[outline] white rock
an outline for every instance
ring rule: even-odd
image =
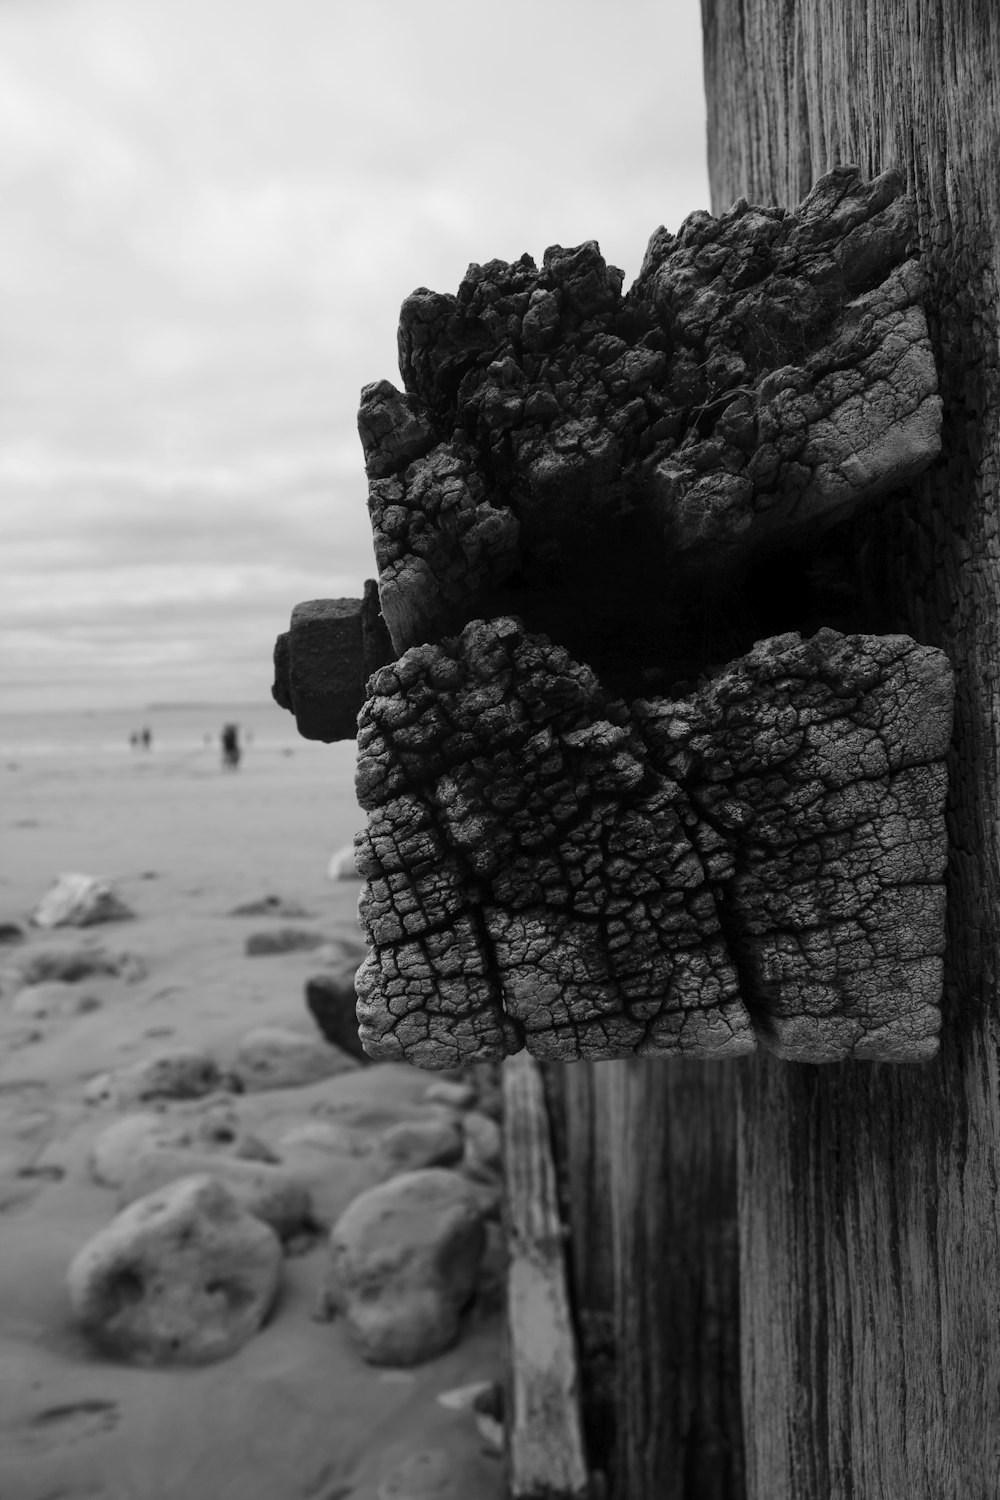
[[[74,1315],[82,1328],[104,1351],[138,1364],[203,1363],[231,1355],[259,1329],[272,1305],[279,1285],[282,1251],[277,1235],[259,1219],[244,1210],[231,1192],[208,1176],[183,1179],[130,1205],[83,1247],[70,1266],[67,1283]]]
[[[261,1162],[248,1161],[219,1153],[161,1146],[147,1148],[133,1157],[120,1184],[118,1207],[122,1208],[183,1178],[198,1175],[210,1176],[228,1188],[245,1210],[269,1225],[282,1240],[310,1227],[312,1220],[310,1195],[305,1185],[281,1167]]]
[[[349,1333],[363,1358],[370,1363],[408,1366],[433,1357],[451,1346],[458,1336],[461,1312],[472,1296],[486,1237],[474,1190],[460,1175],[440,1167],[401,1174],[355,1198],[338,1220],[330,1235],[330,1256],[324,1288],[326,1310],[343,1313]]]
[[[339,1050],[314,1037],[281,1027],[261,1027],[246,1035],[239,1044],[233,1070],[245,1088],[251,1091],[303,1086],[340,1073],[356,1069],[360,1065]]]
[[[23,987],[15,997],[11,1006],[12,1013],[37,1019],[56,1017],[64,1018],[98,1009],[102,1002],[93,992],[71,982],[54,980]]]
[[[119,897],[110,882],[83,873],[67,873],[60,875],[39,902],[30,919],[35,926],[46,928],[65,926],[85,926],[104,921],[131,918],[134,914]]]
[[[327,868],[328,878],[332,880],[360,880],[361,878],[356,866],[354,844],[344,845],[332,855]]]
[[[208,1054],[193,1048],[177,1047],[162,1051],[125,1068],[93,1078],[85,1089],[85,1100],[90,1103],[108,1103],[119,1106],[136,1104],[156,1099],[190,1099],[199,1097],[222,1087],[223,1081],[218,1065]]]

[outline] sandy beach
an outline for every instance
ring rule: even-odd
[[[485,1289],[465,1313],[459,1342],[439,1357],[406,1369],[373,1366],[357,1354],[340,1321],[316,1317],[327,1252],[325,1232],[292,1246],[284,1259],[279,1300],[264,1327],[232,1357],[198,1367],[141,1368],[101,1355],[73,1324],[65,1276],[73,1256],[116,1212],[116,1191],[95,1181],[88,1160],[94,1142],[124,1110],[85,1098],[90,1081],[174,1044],[206,1049],[225,1071],[245,1034],[261,1026],[283,1026],[319,1038],[303,999],[305,981],[360,938],[356,920],[357,882],[327,879],[329,855],[351,839],[362,819],[352,789],[353,746],[255,744],[236,773],[222,772],[216,745],[182,747],[154,746],[152,752],[13,754],[0,766],[0,921],[20,924],[25,936],[0,948],[0,1494],[3,1500],[405,1500],[409,1495],[491,1500],[503,1494],[503,1460],[455,1389],[500,1377],[500,1318]],[[435,1076],[403,1065],[364,1066],[347,1059],[341,1072],[316,1083],[228,1095],[242,1125],[309,1182],[316,1218],[326,1227],[377,1176],[364,1139],[401,1120],[441,1117],[444,1109],[423,1099]],[[91,945],[140,961],[117,976],[101,975],[76,986],[87,1002],[71,1014],[29,1015],[15,1009],[27,962],[40,952]],[[78,930],[29,927],[27,916],[57,875],[68,870],[109,877],[135,917]],[[283,1137],[318,1119],[352,1126],[356,1148],[342,1153],[282,1145]],[[318,934],[326,945],[313,951],[248,956],[247,936],[284,925]],[[278,916],[233,916],[234,907],[270,896],[299,905],[308,915],[292,922]],[[156,1106],[179,1119],[194,1117],[207,1101],[184,1100]]]

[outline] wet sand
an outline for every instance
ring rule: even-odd
[[[164,753],[119,758],[29,757],[0,767],[0,920],[25,924],[26,939],[0,951],[0,1497],[16,1500],[404,1500],[406,1496],[496,1500],[504,1493],[502,1462],[468,1411],[441,1403],[441,1394],[500,1375],[500,1318],[483,1305],[468,1314],[459,1343],[444,1355],[407,1371],[372,1367],[357,1356],[340,1324],[314,1318],[325,1259],[325,1237],[286,1259],[280,1300],[265,1327],[232,1358],[204,1367],[146,1370],[116,1363],[96,1353],[73,1326],[64,1284],[75,1251],[115,1213],[115,1191],[93,1182],[86,1161],[93,1140],[122,1112],[85,1102],[87,1081],[173,1043],[205,1047],[225,1066],[245,1032],[267,1024],[316,1033],[302,997],[306,978],[323,969],[323,951],[247,957],[249,933],[293,924],[332,941],[357,941],[357,883],[327,880],[329,854],[351,839],[362,818],[350,784],[354,746],[305,746],[293,753],[252,751],[236,774],[223,774],[214,754]],[[391,1120],[425,1108],[421,1096],[435,1077],[404,1065],[355,1068],[319,1084],[235,1096],[241,1119],[269,1145],[295,1124],[353,1109]],[[20,968],[32,954],[85,941],[140,958],[148,972],[139,980],[103,977],[80,984],[99,1004],[78,1014],[37,1019],[13,1012]],[[136,917],[76,931],[27,929],[25,918],[55,876],[67,870],[109,877]],[[366,1183],[364,1162],[332,1157],[317,1198],[321,1216],[329,1220]],[[233,907],[271,895],[302,904],[308,919],[233,917]],[[399,1469],[404,1460],[429,1451],[438,1457]]]

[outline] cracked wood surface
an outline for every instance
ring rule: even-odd
[[[943,398],[942,459],[923,479],[867,517],[856,535],[859,580],[877,608],[881,629],[905,631],[946,650],[956,670],[955,735],[950,757],[948,911],[940,1054],[921,1069],[781,1067],[761,1059],[742,1078],[740,1223],[745,1430],[750,1500],[848,1500],[903,1496],[956,1500],[996,1495],[1000,1462],[1000,1212],[1000,1034],[996,986],[1000,966],[1000,601],[997,256],[1000,239],[1000,182],[996,170],[1000,105],[1000,10],[987,0],[884,0],[877,6],[821,0],[781,8],[766,0],[704,0],[712,201],[722,207],[741,194],[794,204],[813,179],[838,160],[858,161],[870,173],[892,165],[904,173],[916,205],[919,243],[928,280],[927,313]]]
[[[653,546],[673,572],[721,572],[773,546],[816,533],[920,472],[939,452],[940,405],[922,306],[923,274],[909,254],[913,210],[894,172],[865,183],[853,168],[825,176],[793,212],[738,203],[720,218],[692,213],[676,237],[661,228],[651,238],[639,276],[623,298],[622,272],[606,264],[595,242],[547,251],[540,269],[530,258],[471,266],[456,295],[417,290],[403,305],[398,337],[405,393],[383,380],[364,389],[359,413],[383,615],[398,653],[482,613],[481,601],[496,589],[539,585],[578,609],[594,576],[587,560],[598,546],[605,579],[621,546]]]
[[[458,639],[412,649],[374,676],[360,722],[358,796],[370,819],[356,846],[359,871],[367,879],[358,911],[372,950],[356,976],[362,1039],[369,1055],[441,1068],[527,1049],[537,1057],[737,1056],[762,1043],[782,1057],[826,1061],[850,1056],[915,1061],[936,1051],[943,920],[945,752],[950,732],[951,678],[944,656],[901,637],[787,636],[762,642],[686,698],[610,701],[591,670],[511,618],[470,624]]]
[[[822,178],[794,212],[738,204],[720,218],[694,213],[676,237],[657,230],[629,295],[595,244],[471,268],[455,297],[418,290],[403,304],[399,343],[405,393],[383,382],[365,388],[360,413],[383,618],[399,659],[371,678],[359,728],[358,796],[370,819],[359,846],[361,917],[373,951],[358,977],[359,1017],[367,1051],[435,1067],[527,1049],[550,1060],[644,1056],[737,1057],[762,1044],[784,1058],[920,1060],[936,1050],[943,922],[943,766],[951,713],[948,661],[905,640],[778,633],[751,646],[775,611],[758,560],[778,551],[786,580],[812,566],[788,552],[923,470],[939,453],[940,405],[911,240],[913,212],[899,176],[840,168]],[[731,661],[706,673],[705,615],[713,617],[710,657]]]

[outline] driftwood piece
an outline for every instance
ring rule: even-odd
[[[940,402],[921,301],[923,274],[908,254],[914,211],[895,172],[864,183],[856,168],[840,167],[823,178],[795,212],[737,204],[725,215],[691,214],[676,237],[661,229],[653,235],[636,284],[622,297],[622,273],[604,261],[595,242],[547,251],[540,269],[531,258],[471,266],[455,297],[419,289],[403,304],[398,341],[405,393],[385,381],[364,388],[360,413],[382,609],[396,652],[458,628],[474,615],[511,611],[561,640],[559,604],[572,615],[617,567],[631,590],[641,586],[640,553],[651,548],[667,578],[724,571],[841,521],[864,501],[908,481],[939,454]],[[510,594],[542,591],[535,619]]]
[[[297,727],[302,737],[329,742],[356,737],[357,717],[365,698],[366,681],[378,667],[391,660],[394,654],[379,609],[377,587],[371,579],[365,583],[364,598],[314,600],[298,604],[293,611],[289,630],[278,637],[274,649],[275,678],[271,693],[278,705],[295,714]]]
[[[544,1089],[537,1065],[524,1054],[506,1061],[503,1071],[504,1133],[504,1214],[508,1260],[506,1284],[507,1338],[507,1394],[505,1409],[508,1496],[513,1500],[586,1500],[591,1493],[581,1425],[576,1347],[566,1279],[562,1232]]]
[[[937,1047],[943,920],[945,753],[950,733],[952,678],[944,655],[902,637],[786,636],[763,642],[685,698],[625,702],[610,699],[591,670],[511,618],[470,624],[458,639],[415,648],[375,675],[359,726],[358,796],[370,819],[358,842],[358,869],[367,880],[358,911],[372,949],[356,978],[361,1036],[368,1055],[439,1068],[518,1051],[565,1061],[588,1057],[741,1055],[762,1044],[783,1057],[817,1062],[848,1057],[910,1061],[929,1057]]]

